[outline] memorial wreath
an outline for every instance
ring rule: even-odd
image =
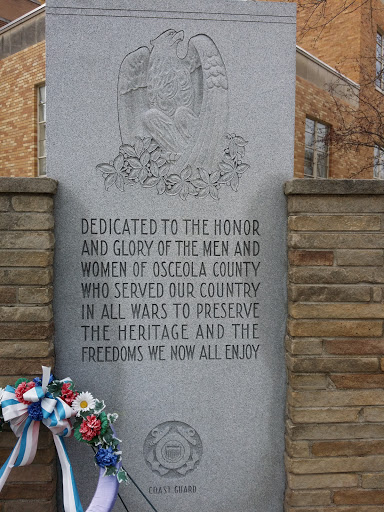
[[[31,464],[36,454],[40,425],[41,421],[52,433],[62,470],[63,478],[63,499],[65,512],[83,512],[76,486],[72,469],[64,442],[64,437],[74,436],[77,441],[89,444],[97,451],[94,458],[96,465],[100,467],[99,484],[87,512],[97,511],[108,512],[112,509],[116,499],[119,483],[127,480],[127,474],[121,464],[120,440],[116,436],[112,425],[119,416],[114,413],[105,413],[105,401],[96,399],[88,392],[78,392],[70,378],[56,380],[50,373],[50,368],[42,366],[42,378],[37,377],[30,381],[24,378],[18,379],[13,387],[9,385],[0,390],[1,424],[8,423],[18,440],[11,454],[0,470],[0,493],[12,468]]]

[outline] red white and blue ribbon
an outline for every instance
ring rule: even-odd
[[[65,512],[83,512],[75,482],[72,468],[65,447],[63,438],[72,436],[72,426],[69,419],[77,413],[60,398],[55,398],[47,391],[50,375],[50,368],[43,366],[42,382],[41,386],[36,386],[23,393],[23,400],[32,403],[40,402],[42,414],[42,422],[52,431],[61,466],[63,477],[63,486],[64,508]],[[7,386],[2,396],[1,403],[4,421],[9,422],[13,432],[19,438],[10,456],[0,470],[0,493],[13,467],[30,465],[36,454],[39,433],[40,421],[33,419],[28,411],[29,404],[22,403],[16,398],[15,387]],[[62,382],[71,382],[69,378]]]

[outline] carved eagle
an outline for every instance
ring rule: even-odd
[[[173,173],[179,173],[189,165],[193,169],[205,169],[214,170],[222,157],[228,114],[228,81],[225,67],[219,51],[212,39],[205,35],[196,35],[190,39],[185,56],[181,58],[178,54],[179,44],[184,38],[184,32],[169,29],[151,41],[151,48],[141,47],[126,56],[121,64],[118,83],[118,109],[120,130],[123,145],[130,143],[135,136],[146,137],[150,136],[165,150],[176,155]]]

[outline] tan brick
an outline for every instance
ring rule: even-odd
[[[15,211],[26,212],[30,211],[35,212],[49,212],[53,211],[53,198],[48,196],[40,195],[26,195],[17,195],[12,198],[12,205]]]
[[[305,458],[310,456],[309,445],[309,443],[305,441],[293,441],[287,436],[286,435],[285,446],[286,450],[289,456],[296,457],[303,457]]]
[[[0,322],[46,322],[52,319],[52,306],[0,306]]]
[[[17,341],[11,342],[6,342],[0,341],[0,357],[7,358],[38,358],[50,356],[53,354],[53,344],[49,342],[28,341],[26,340],[18,342]]]
[[[288,322],[288,333],[292,336],[306,337],[311,336],[321,336],[332,337],[336,336],[345,337],[359,337],[370,336],[368,337],[382,336],[383,332],[383,322],[378,320],[365,320],[360,321],[356,320],[290,320]]]
[[[0,250],[0,266],[13,267],[44,267],[49,266],[53,264],[53,251],[35,251],[21,250],[17,251],[7,250]]]
[[[317,440],[322,439],[326,440],[331,439],[381,439],[383,436],[383,426],[378,424],[302,424],[298,425],[288,425],[287,428],[293,440]]]
[[[2,491],[2,499],[8,500],[15,499],[22,497],[25,499],[37,499],[42,497],[49,498],[54,495],[56,488],[54,482],[40,483],[36,482],[32,483],[25,483],[25,482],[21,484],[11,483],[5,485]]]
[[[32,303],[41,304],[45,304],[51,302],[53,298],[53,287],[41,287],[43,288],[35,287],[25,287],[19,288],[18,295],[20,303],[29,304],[34,304]]]
[[[375,473],[373,474],[367,473],[362,475],[362,487],[368,489],[384,489],[384,473]]]
[[[8,211],[10,208],[10,197],[5,195],[0,195],[0,211]]]
[[[380,231],[381,223],[380,216],[374,215],[302,215],[298,216],[289,216],[288,221],[288,228],[295,231],[376,231]]]
[[[360,457],[372,455],[384,455],[384,441],[380,440],[370,441],[372,440],[365,440],[363,441],[338,441],[318,442],[314,442],[312,446],[312,454],[318,457],[352,456],[356,456]]]
[[[12,287],[0,287],[0,304],[6,304],[15,303],[17,298],[17,295],[16,288]]]
[[[291,300],[297,302],[369,302],[371,295],[370,288],[367,286],[356,286],[350,285],[344,286],[340,286],[297,285],[290,285],[289,290]]]
[[[0,340],[9,340],[14,339],[18,340],[25,339],[27,340],[32,339],[46,339],[52,336],[53,332],[53,324],[41,322],[42,323],[27,323],[23,324],[17,323],[1,323],[0,336]]]
[[[359,355],[380,354],[384,353],[384,340],[366,339],[360,339],[356,340],[352,339],[342,339],[338,340],[325,340],[324,345],[325,352],[330,354],[345,355]]]
[[[53,273],[51,268],[35,269],[13,269],[0,269],[0,284],[29,285],[47,285],[52,283]]]
[[[287,477],[289,486],[293,489],[301,489],[332,488],[336,488],[340,487],[344,488],[351,487],[356,487],[358,484],[358,476],[354,474],[345,474],[339,473],[336,479],[334,474],[301,475],[288,474]]]
[[[0,213],[0,230],[29,230],[36,231],[51,230],[54,226],[53,215],[49,213]]]
[[[51,320],[53,315],[51,306],[0,306],[0,322],[32,322],[47,321]]]
[[[286,339],[286,347],[287,351],[293,354],[299,354],[316,355],[314,354],[321,355],[323,348],[323,341],[316,338],[297,339],[293,339],[288,337]]]
[[[382,249],[384,242],[384,234],[364,233],[336,233],[292,233],[288,235],[288,247],[295,249],[377,249]]]
[[[375,406],[384,405],[384,391],[375,389],[371,390],[349,390],[309,391],[288,391],[288,403],[297,407],[343,407],[359,405],[371,405]]]
[[[381,358],[380,363],[381,372],[382,371],[384,371],[384,358]]]
[[[286,498],[290,505],[295,506],[304,506],[308,505],[312,506],[321,505],[326,505],[331,504],[331,494],[329,490],[306,491],[288,490],[286,494]]]
[[[359,358],[315,357],[288,357],[288,363],[289,367],[293,372],[310,373],[335,372],[352,372],[375,371],[379,369],[378,358]]]
[[[53,367],[54,363],[53,359],[51,356],[50,358],[22,359],[4,359],[0,360],[0,373],[3,375],[18,375],[22,376],[26,374],[32,374],[39,375],[41,372],[41,365]]]
[[[372,283],[375,284],[384,282],[384,274],[381,267],[356,267],[352,268],[346,267],[327,267],[319,269],[318,267],[291,267],[289,271],[289,279],[292,283],[305,284],[346,284]],[[299,301],[303,301],[300,297]]]
[[[384,422],[384,407],[365,407],[363,411],[365,421],[370,422]]]
[[[321,459],[289,459],[286,463],[287,470],[293,473],[298,474],[336,473],[351,472],[382,471],[384,468],[384,455],[375,455],[377,456],[353,457],[329,457]]]
[[[336,255],[337,253],[337,264],[343,266],[378,266],[383,265],[384,261],[383,254],[383,250],[355,250],[351,249],[347,250],[343,249],[338,249]]]
[[[292,213],[294,212],[303,213],[353,213],[361,214],[362,212],[367,213],[379,213],[384,212],[384,204],[381,196],[362,196],[354,195],[341,197],[339,196],[317,196],[313,195],[303,196],[288,196],[288,211]]]
[[[293,389],[327,389],[327,375],[317,374],[308,375],[306,374],[299,374],[299,375],[290,373],[289,378],[289,382]]]
[[[384,506],[375,505],[366,505],[368,506],[360,505],[348,505],[344,506],[340,505],[336,507],[334,505],[330,507],[317,506],[315,507],[288,507],[285,512],[384,512]]]
[[[7,481],[12,482],[49,482],[55,479],[54,470],[53,465],[43,465],[31,464],[33,465],[22,467],[17,467],[13,468],[9,476]]]
[[[54,497],[50,501],[46,500],[27,500],[29,501],[22,500],[18,500],[6,502],[5,505],[4,512],[56,512],[56,501]]]
[[[331,375],[330,378],[331,380],[338,389],[363,389],[384,388],[384,374],[353,374],[351,375]]]
[[[360,408],[318,408],[304,409],[291,407],[289,410],[289,415],[294,423],[337,423],[356,422],[358,419]]]
[[[289,314],[294,318],[341,318],[339,319],[348,318],[360,319],[371,318],[384,318],[384,304],[327,304],[314,304],[296,303],[289,306]]]
[[[54,236],[52,232],[46,231],[38,231],[34,232],[0,232],[0,249],[36,249],[40,250],[47,249],[53,249],[54,245]]]
[[[383,297],[382,290],[382,288],[380,287],[372,287],[372,300],[375,302],[381,302]]]
[[[380,491],[358,490],[338,490],[334,492],[333,500],[335,504],[349,504],[354,505],[358,504],[375,505],[384,505],[384,491]]]
[[[289,258],[289,262],[291,265],[302,266],[329,266],[333,265],[334,255],[332,251],[313,251],[295,250],[291,250],[288,254]]]

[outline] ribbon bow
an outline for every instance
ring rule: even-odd
[[[12,430],[19,439],[8,459],[0,470],[0,493],[8,477],[12,467],[23,466],[31,464],[35,457],[38,441],[40,422],[44,424],[51,430],[62,469],[63,477],[63,488],[64,508],[65,512],[83,512],[75,482],[72,469],[63,439],[72,435],[72,426],[69,419],[77,413],[60,398],[54,398],[47,390],[50,377],[50,368],[43,366],[41,384],[30,389],[22,394],[22,400],[18,400],[15,393],[16,389],[8,385],[5,389],[1,401],[4,421],[9,422]],[[71,379],[65,379],[61,382],[71,382]]]

